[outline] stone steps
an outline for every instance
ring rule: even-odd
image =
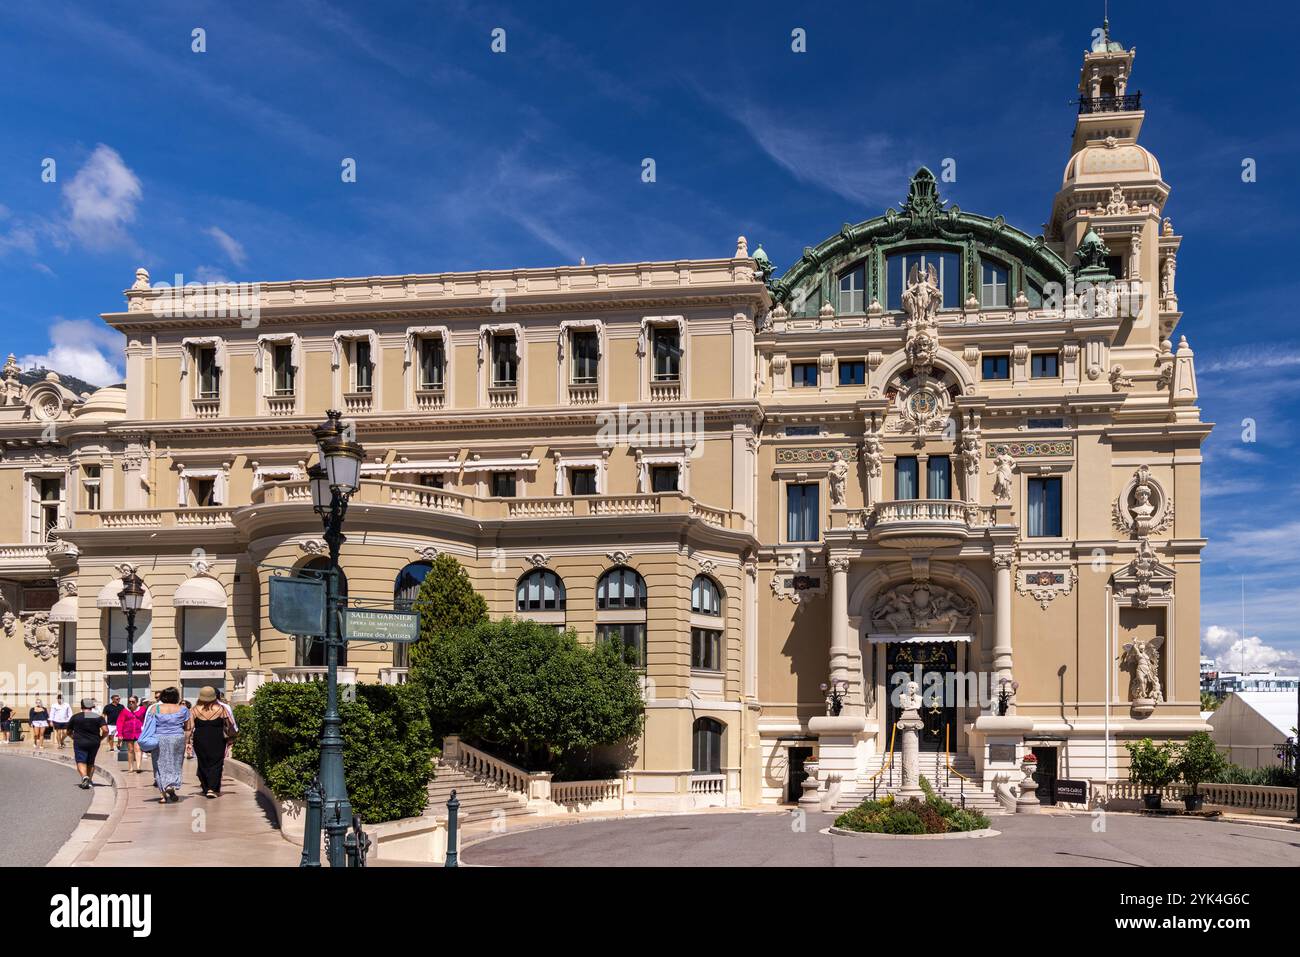
[[[990,816],[1005,814],[1006,810],[991,791],[985,791],[979,785],[973,758],[964,754],[953,754],[951,761],[953,770],[968,778],[964,786],[964,806],[968,809],[980,811]],[[926,777],[936,792],[954,805],[962,806],[963,785],[956,774],[947,774],[944,756],[931,753],[921,753],[921,775]],[[878,754],[868,761],[868,765],[858,779],[856,790],[843,792],[834,807],[836,812],[847,810],[872,797],[872,778],[881,768],[888,756]],[[897,792],[901,779],[899,764],[900,756],[895,754],[891,785],[889,771],[876,780],[875,797]]]
[[[457,792],[457,799],[460,805],[459,815],[462,822],[477,820],[489,817],[510,817],[534,814],[534,810],[530,809],[524,796],[478,779],[459,769],[440,762],[435,768],[435,777],[428,787],[429,802],[425,811],[426,816],[446,817],[446,803],[453,789]]]

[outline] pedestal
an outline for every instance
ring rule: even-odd
[[[804,770],[807,776],[801,783],[803,791],[798,801],[798,806],[806,811],[815,811],[820,810],[820,798],[818,794],[819,783],[818,778],[819,764],[815,761],[805,761]]]
[[[923,793],[919,784],[920,771],[919,750],[919,733],[924,725],[916,709],[909,709],[902,712],[901,717],[895,722],[895,726],[902,734],[902,767],[901,771],[902,783],[898,793],[902,798],[921,797]]]
[[[1020,791],[1016,806],[1016,813],[1042,813],[1042,808],[1036,793],[1038,785],[1033,777],[1033,773],[1037,768],[1035,762],[1024,762],[1021,767],[1024,777],[1019,786]]]
[[[852,787],[861,769],[859,754],[861,733],[865,728],[867,719],[857,716],[841,715],[812,717],[809,721],[809,730],[818,736],[818,762],[819,776],[826,786],[820,795],[828,806],[833,806],[846,782]]]

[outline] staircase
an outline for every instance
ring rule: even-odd
[[[440,760],[435,767],[435,777],[428,787],[429,802],[423,815],[444,818],[447,813],[446,804],[454,788],[460,803],[459,820],[461,825],[502,817],[513,817],[537,813],[530,809],[526,795],[493,784]]]
[[[971,810],[977,810],[989,816],[1006,814],[1006,810],[991,791],[985,791],[980,787],[973,759],[965,753],[952,754],[953,773],[949,773],[946,766],[946,754],[923,751],[920,757],[921,775],[925,776],[937,793],[958,807],[964,806]],[[850,809],[872,797],[873,778],[888,758],[888,754],[877,754],[870,759],[867,767],[858,778],[856,789],[843,788],[834,808],[837,813]],[[891,783],[888,769],[875,780],[875,796],[881,798],[890,793],[896,793],[901,784],[901,753],[895,753]],[[964,785],[957,772],[967,778]]]

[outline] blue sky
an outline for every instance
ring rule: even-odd
[[[946,199],[1039,233],[1067,160],[1080,58],[1102,16],[1098,3],[674,4],[329,3],[322,1],[151,4],[135,2],[9,4],[0,16],[0,117],[0,349],[103,383],[121,376],[119,342],[98,323],[142,263],[158,278],[261,280],[730,255],[741,232],[784,269],[806,247],[901,200],[914,167],[957,160],[957,182],[943,185]],[[1300,152],[1294,41],[1299,13],[1282,2],[1218,9],[1212,22],[1193,21],[1186,4],[1113,0],[1112,36],[1139,50],[1133,81],[1149,111],[1141,141],[1158,155],[1173,192],[1167,211],[1186,238],[1179,258],[1180,330],[1195,348],[1204,417],[1219,424],[1205,451],[1203,630],[1206,650],[1235,665],[1295,667],[1300,644],[1300,529],[1296,421],[1300,406],[1300,334],[1293,328],[1297,246]],[[357,182],[341,182],[343,158],[356,160]],[[807,53],[791,51],[793,29],[806,30]],[[1257,182],[1242,182],[1242,159],[1256,160]],[[1246,640],[1241,642],[1241,578],[1247,587]],[[194,28],[206,31],[206,53],[192,52]],[[641,182],[643,159],[655,160],[655,183]],[[505,30],[505,53],[490,50],[495,28]],[[41,180],[44,159],[55,160],[55,182]],[[1243,441],[1244,419],[1255,421],[1254,441]]]

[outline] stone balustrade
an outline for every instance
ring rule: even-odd
[[[591,406],[599,403],[599,387],[596,383],[585,384],[570,384],[568,388],[570,406]]]
[[[725,794],[726,786],[726,777],[722,774],[695,774],[690,777],[689,784],[689,792],[693,795],[714,795],[721,796]]]
[[[266,396],[265,401],[268,415],[277,417],[294,415],[296,410],[296,396]]]
[[[445,392],[441,389],[420,389],[415,392],[415,407],[417,411],[424,412],[437,411],[444,408],[446,400]]]
[[[205,397],[192,399],[192,406],[195,417],[199,419],[217,419],[220,415],[220,399],[216,397]]]
[[[624,793],[623,782],[621,778],[604,780],[550,782],[550,800],[558,805],[569,807],[617,802],[621,806]]]
[[[281,682],[303,684],[314,681],[327,681],[328,666],[295,666],[291,667],[271,668],[273,680]],[[358,683],[356,667],[342,666],[337,666],[337,679],[339,684],[348,685],[354,685]]]
[[[381,684],[388,685],[400,685],[408,683],[409,677],[409,669],[404,667],[379,668],[379,680]]]
[[[1199,786],[1199,791],[1204,797],[1205,804],[1243,810],[1262,815],[1296,817],[1296,788],[1218,783],[1206,783]]]
[[[349,415],[365,414],[373,410],[374,398],[371,392],[344,393],[344,410]]]

